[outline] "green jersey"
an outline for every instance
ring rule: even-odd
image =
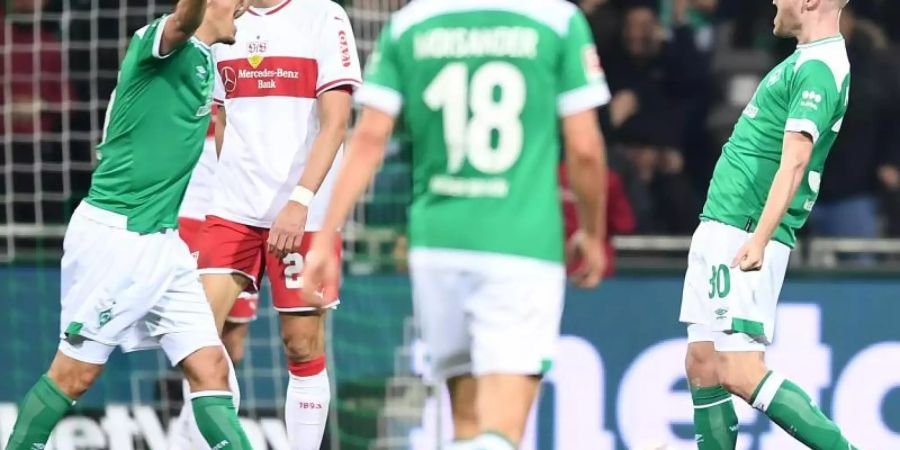
[[[796,231],[804,225],[817,197],[826,158],[838,135],[849,100],[850,68],[843,38],[838,36],[798,46],[795,52],[771,71],[761,82],[754,96],[742,114],[716,165],[701,219],[721,222],[752,232],[755,228],[762,212],[773,180],[780,163],[785,132],[802,132],[812,137],[814,146],[805,177],[783,220],[772,238],[793,248],[796,242]]]
[[[193,37],[183,45],[166,55],[159,54],[166,15],[137,31],[131,41],[121,67],[117,86],[110,98],[101,142],[97,153],[99,164],[93,175],[91,188],[86,201],[95,206],[127,216],[127,230],[144,234],[177,228],[177,214],[193,169],[199,159],[209,123],[214,79],[214,67],[208,46]]]
[[[393,115],[401,114],[413,146],[413,197],[410,212],[410,242],[412,247],[471,250],[562,262],[563,234],[557,173],[559,154],[559,118],[602,106],[610,97],[586,20],[576,7],[563,0],[417,0],[394,14],[382,34],[367,67],[365,81],[357,96],[359,103]]]

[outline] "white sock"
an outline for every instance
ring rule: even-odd
[[[307,377],[299,377],[291,374],[287,389],[285,409],[285,418],[287,435],[291,450],[320,450],[328,415],[331,393],[327,371],[324,370],[318,374]]]
[[[188,382],[185,378],[182,383],[184,403],[177,420],[175,428],[171,431],[170,440],[170,450],[209,450],[210,448],[205,439],[200,432],[195,420],[191,403],[191,390]],[[228,387],[232,394],[233,402],[236,409],[239,409],[240,399],[240,390],[233,363],[226,351],[226,358],[229,370],[228,377]]]
[[[476,450],[516,450],[516,448],[507,438],[495,433],[483,433],[474,441],[475,443],[473,448]]]

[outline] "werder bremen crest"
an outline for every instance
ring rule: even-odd
[[[247,44],[248,54],[249,52],[248,61],[252,68],[256,69],[262,62],[264,58],[264,53],[266,53],[268,44],[266,40],[261,40],[260,36],[256,36],[256,40],[252,41]]]

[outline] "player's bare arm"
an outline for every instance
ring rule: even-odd
[[[159,50],[160,55],[168,55],[172,50],[177,48],[193,36],[202,23],[207,3],[207,0],[180,0],[176,5],[174,11],[165,24]]]
[[[605,260],[600,246],[606,234],[606,219],[605,221],[607,181],[606,152],[605,145],[594,110],[588,110],[562,118],[562,129],[565,143],[567,171],[572,189],[576,197],[576,203],[580,229],[572,243],[575,247],[569,250],[583,253],[585,263],[582,269],[574,275],[574,282],[580,287],[591,288],[599,284],[605,267]]]
[[[318,298],[315,294],[320,286],[336,281],[340,270],[332,250],[338,229],[344,222],[358,200],[365,192],[383,160],[385,147],[391,135],[394,125],[394,118],[379,110],[367,107],[362,110],[360,118],[348,144],[346,156],[336,181],[332,199],[327,211],[322,230],[317,234],[307,258],[303,289],[305,298]]]
[[[337,89],[324,92],[318,99],[320,130],[313,144],[303,173],[294,193],[279,214],[273,224],[268,241],[269,251],[275,254],[280,255],[296,251],[300,245],[306,223],[308,208],[314,194],[318,190],[334,162],[335,157],[345,137],[351,110],[351,96],[348,91]]]
[[[813,150],[813,144],[812,137],[804,133],[789,132],[785,134],[781,161],[775,176],[757,227],[751,238],[739,251],[732,262],[732,267],[739,267],[744,271],[759,270],[762,266],[765,248],[775,232],[795,196],[802,181]]]
[[[224,136],[226,124],[226,110],[224,105],[220,105],[215,116],[215,127],[214,132],[215,146],[217,157],[220,157],[224,140]]]

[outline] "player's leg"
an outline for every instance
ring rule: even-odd
[[[449,392],[455,439],[458,443],[464,443],[475,439],[478,435],[480,431],[476,405],[479,382],[472,375],[463,375],[450,378],[447,382],[447,387]]]
[[[59,350],[47,374],[43,375],[28,392],[21,403],[17,420],[7,448],[15,450],[30,450],[43,447],[55,425],[82,394],[93,384],[116,345],[118,336],[146,313],[154,299],[158,298],[162,290],[155,286],[160,275],[164,277],[164,272],[148,270],[144,277],[130,282],[148,244],[134,234],[104,223],[122,223],[122,217],[83,203],[75,211],[67,229],[64,244],[64,253],[61,263],[61,301]]]
[[[815,450],[850,449],[850,445],[833,422],[827,418],[802,389],[766,367],[764,353],[774,336],[776,308],[790,256],[790,248],[773,241],[766,247],[763,265],[759,271],[746,272],[727,267],[739,247],[749,238],[749,234],[735,228],[719,225],[717,229],[720,236],[712,241],[718,243],[719,254],[710,254],[708,260],[718,262],[710,271],[710,299],[716,302],[710,322],[717,354],[717,373],[720,383],[730,392],[740,397],[765,414],[794,437]]]
[[[724,289],[727,280],[719,279],[717,261],[725,259],[732,252],[722,242],[728,239],[737,239],[738,246],[742,243],[740,230],[735,230],[737,238],[721,225],[711,222],[702,222],[693,235],[689,252],[679,320],[687,325],[688,343],[685,366],[693,403],[693,419],[695,439],[700,450],[734,450],[738,433],[738,421],[731,394],[720,384],[717,371],[717,358],[713,342],[715,335],[709,326],[715,319],[715,310],[722,308],[725,301],[718,296],[720,286]]]
[[[738,420],[734,407],[731,394],[720,384],[717,371],[717,355],[714,347],[712,334],[705,325],[691,324],[688,328],[689,341],[685,365],[694,409],[693,421],[697,445],[699,450],[733,450],[736,444],[738,429]]]
[[[824,450],[849,449],[853,448],[834,422],[829,419],[814,403],[804,390],[789,380],[767,368],[764,362],[764,353],[760,351],[742,351],[720,350],[718,354],[719,376],[726,389],[742,398],[754,407],[767,415],[770,419],[795,438],[813,450]],[[731,348],[740,349],[743,342],[752,341],[750,337],[741,333],[717,338],[717,348],[728,348],[728,344],[722,345],[719,342],[733,342]]]
[[[66,355],[60,351],[56,355],[47,373],[40,378],[26,394],[19,406],[18,415],[9,441],[6,450],[32,450],[46,443],[53,429],[81,395],[85,393],[101,374],[104,365],[84,362]],[[105,360],[114,348],[91,342],[88,350],[83,351]]]
[[[181,367],[190,386],[190,397],[195,421],[207,444],[213,448],[250,449],[250,445],[238,421],[237,412],[229,374],[233,370],[216,328],[214,319],[201,284],[197,282],[195,267],[184,244],[174,238],[171,245],[179,247],[168,253],[173,259],[172,264],[177,270],[175,277],[162,299],[154,305],[144,319],[148,335],[156,339],[172,363]]]
[[[272,290],[272,299],[275,309],[280,313],[281,331],[288,368],[289,380],[286,395],[285,418],[291,450],[319,449],[325,429],[331,397],[331,388],[326,368],[325,347],[325,312],[338,304],[338,285],[326,286],[322,293],[324,305],[317,300],[309,303],[302,295],[302,274],[304,257],[310,246],[315,233],[309,232],[304,234],[298,253],[291,253],[279,258],[267,253],[265,262]],[[341,252],[341,241],[336,239],[334,251],[339,259]]]
[[[461,299],[464,294],[472,290],[471,283],[460,270],[443,265],[443,261],[428,251],[414,250],[409,254],[409,264],[412,286],[414,316],[429,356],[431,379],[438,382],[446,380],[450,395],[451,410],[454,427],[454,441],[450,449],[468,449],[480,432],[476,407],[477,391],[477,382],[471,375],[470,337],[465,313]]]
[[[240,391],[234,368],[240,364],[244,355],[246,338],[249,330],[249,324],[255,317],[257,298],[256,294],[242,293],[229,314],[222,333],[222,341],[232,364],[229,368],[229,389],[232,393],[234,406],[239,409],[240,403]],[[201,448],[205,441],[196,425],[190,398],[191,389],[189,382],[185,378],[182,388],[184,403],[171,433],[170,450],[187,450]]]
[[[531,259],[505,256],[476,256],[471,262],[476,287],[471,294],[462,299],[472,338],[472,370],[478,381],[477,413],[481,432],[476,445],[480,450],[513,449],[517,447],[524,433],[527,420],[539,391],[541,378],[550,367],[558,338],[565,287],[565,274],[563,266]]]
[[[325,311],[310,311],[293,313],[284,312],[280,314],[282,336],[289,374],[289,380],[286,394],[285,419],[291,450],[316,450],[320,448],[327,420],[331,396],[330,384],[326,368],[325,349]]]

